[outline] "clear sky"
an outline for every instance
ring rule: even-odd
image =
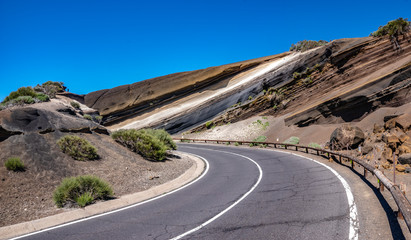
[[[23,86],[32,86],[50,80],[64,82],[71,92],[81,94],[131,83],[176,72],[193,70],[271,55],[287,51],[291,44],[304,39],[311,40],[328,40],[367,36],[379,26],[399,17],[410,18],[411,0],[383,1],[303,1],[245,0],[227,1],[175,0],[165,1],[147,0],[141,1],[107,0],[0,0],[0,102],[11,92]]]

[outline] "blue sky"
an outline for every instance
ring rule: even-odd
[[[32,86],[50,80],[64,82],[71,92],[81,94],[131,83],[176,72],[193,70],[271,55],[287,51],[291,44],[304,39],[311,40],[328,40],[367,36],[379,26],[399,17],[407,18],[411,8],[411,0],[399,0],[394,2],[378,1],[267,1],[258,0],[216,1],[181,0],[165,1],[130,1],[118,0],[114,1],[62,0],[0,0],[0,101],[10,93],[23,86]]]

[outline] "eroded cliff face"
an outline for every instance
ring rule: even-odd
[[[164,128],[170,132],[175,133],[189,129],[199,130],[204,128],[204,122],[212,119],[216,123],[223,124],[242,120],[260,114],[283,116],[287,125],[296,125],[301,127],[319,123],[336,123],[356,121],[382,106],[398,106],[410,102],[411,48],[410,39],[401,39],[402,51],[394,50],[391,42],[386,38],[368,38],[344,39],[336,40],[324,46],[302,53],[288,53],[253,60],[200,70],[169,75],[111,89],[94,92],[85,96],[85,104],[96,109],[104,116],[104,123],[113,130],[121,128],[140,128],[149,127]],[[311,69],[308,75],[307,68]]]
[[[268,61],[279,58],[288,54],[288,53],[272,56],[236,63],[187,72],[176,73],[126,85],[121,86],[111,89],[102,90],[90,93],[85,96],[85,104],[92,108],[97,109],[104,118],[104,124],[110,125],[151,110],[161,105],[170,103],[178,99],[197,92],[202,91],[211,86],[216,85],[216,87],[224,87],[229,79],[236,75],[253,68]]]

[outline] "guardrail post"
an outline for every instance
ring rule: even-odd
[[[298,151],[298,146],[294,146],[296,147],[296,151]]]
[[[342,159],[340,154],[339,156],[339,161],[340,165],[342,163]]]
[[[275,143],[273,144],[274,148],[278,148],[277,147]]]
[[[367,172],[368,172],[366,168],[364,166],[364,170],[363,175],[365,179],[367,176]]]
[[[284,145],[285,149],[287,149],[287,145]]]
[[[306,148],[306,153],[308,153],[308,148]]]
[[[354,168],[354,161],[352,160],[350,160],[351,164],[351,168]]]
[[[319,155],[319,151],[317,149],[317,155]]]

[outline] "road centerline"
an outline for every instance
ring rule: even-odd
[[[210,219],[196,227],[190,230],[171,239],[172,240],[176,240],[180,239],[197,231],[216,220],[227,212],[233,208],[243,200],[258,186],[261,181],[263,176],[263,172],[262,169],[258,163],[252,159],[246,156],[239,154],[226,151],[217,150],[213,149],[201,148],[202,150],[207,149],[205,150],[220,152],[234,155],[242,157],[250,161],[256,165],[259,171],[259,175],[258,179],[254,185],[243,195],[238,199],[231,205]],[[187,147],[186,145],[186,148],[198,149],[197,148],[193,147]]]

